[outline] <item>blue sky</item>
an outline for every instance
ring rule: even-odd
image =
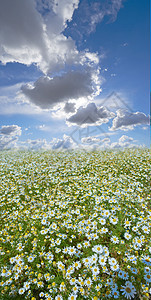
[[[80,147],[97,147],[101,149],[110,148],[134,147],[138,145],[149,146],[149,35],[149,1],[137,0],[94,0],[25,0],[7,0],[1,2],[0,17],[0,140],[0,149],[56,149]]]

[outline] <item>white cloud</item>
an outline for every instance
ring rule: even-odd
[[[99,93],[100,89],[98,77],[95,77],[96,73],[98,74],[96,71],[88,69],[87,71],[70,71],[67,73],[61,75],[63,76],[58,76],[51,78],[47,76],[39,78],[33,85],[27,84],[22,86],[21,90],[24,95],[33,103],[38,106],[44,109],[54,107],[58,103],[64,102],[71,99],[79,99],[77,98],[92,96]]]
[[[58,150],[65,149],[73,149],[77,146],[75,142],[73,141],[71,137],[64,134],[63,137],[63,139],[60,139],[54,138],[51,142],[52,149],[55,150],[60,149]]]
[[[85,55],[84,59],[86,59],[87,57],[88,61],[95,63],[96,64],[100,63],[99,62],[99,58],[97,53],[93,53],[87,51],[86,50]]]
[[[77,111],[77,109],[81,106],[85,106],[94,98],[91,96],[87,96],[89,97],[79,97],[81,98],[71,100],[65,103],[65,106],[63,101],[63,103],[60,103],[54,107],[54,109],[51,113],[52,118],[56,120],[57,119],[59,120],[68,118],[73,115],[73,113]],[[71,104],[69,106],[68,108],[68,103]],[[66,105],[67,103],[67,107]]]
[[[22,131],[20,126],[16,125],[5,125],[1,127],[0,132],[1,135],[16,136],[16,135],[20,136]]]
[[[67,123],[69,124],[70,123],[80,125],[84,127],[86,124],[94,126],[95,125],[99,125],[103,123],[107,123],[109,120],[109,119],[114,117],[114,113],[111,112],[106,108],[102,106],[103,107],[98,107],[94,104],[96,103],[91,102],[85,107],[79,107],[76,113],[67,119]]]
[[[1,2],[0,19],[0,38],[1,42],[0,53],[0,60],[5,64],[8,62],[17,62],[29,65],[33,63],[37,65],[47,76],[39,78],[35,83],[27,84],[22,86],[22,95],[20,94],[16,97],[8,97],[4,96],[0,99],[4,105],[2,107],[1,114],[41,114],[43,109],[51,109],[60,103],[68,102],[64,107],[64,114],[73,113],[77,107],[72,104],[70,100],[79,100],[83,98],[92,101],[92,97],[98,95],[101,91],[100,87],[101,81],[98,65],[99,61],[98,53],[92,53],[87,50],[81,52],[77,50],[75,43],[71,37],[67,37],[63,34],[63,30],[72,19],[74,11],[78,8],[79,0],[42,0],[25,0],[7,0]],[[69,71],[63,72],[67,66]],[[70,71],[73,67],[75,71]]]
[[[96,148],[101,150],[102,149],[116,149],[121,148],[119,149],[126,148],[134,147],[138,146],[134,143],[137,142],[131,137],[124,135],[122,135],[117,142],[113,142],[112,144],[110,138],[106,138],[102,139],[97,138],[97,136],[89,136],[81,139],[81,141],[83,144],[87,144],[86,148],[87,147],[88,149],[90,145],[90,148],[94,149]],[[86,147],[82,145],[84,148]]]
[[[112,142],[110,146],[109,144],[109,148],[113,149],[116,148],[114,149],[118,148],[122,148],[122,146],[117,142],[113,142],[113,144]]]
[[[78,8],[79,0],[54,0],[53,3],[53,10],[58,17],[59,18],[61,19],[64,26],[66,26],[66,23],[67,21],[71,21],[72,19],[73,14],[74,10]]]
[[[123,135],[119,138],[118,142],[116,142],[112,143],[108,146],[113,149],[116,148],[133,148],[138,146],[134,143],[137,141],[135,140],[131,137],[124,135]]]
[[[145,125],[149,124],[149,116],[146,116],[144,113],[140,112],[130,113],[129,111],[119,110],[117,111],[117,115],[113,120],[112,127],[109,129],[112,131],[120,129],[121,130],[132,130],[137,125]]]
[[[133,141],[133,138],[125,135],[122,135],[119,139],[119,143],[122,144],[126,142],[130,142]]]
[[[16,61],[28,64],[30,64],[34,61],[35,62],[39,62],[41,58],[42,53],[44,49],[42,49],[42,44],[46,48],[44,37],[44,30],[42,20],[40,14],[36,11],[35,6],[33,0],[25,0],[27,1],[19,0],[21,1],[16,0],[12,1],[10,0],[1,1],[0,18],[0,37],[1,41],[0,56],[1,61],[4,63],[11,61]]]
[[[49,142],[48,142],[44,139],[34,139],[36,140],[27,139],[27,140],[23,142],[19,142],[16,147],[16,148],[20,149],[29,150],[41,150],[39,149],[47,150],[51,149],[51,146]]]
[[[8,149],[15,150],[59,150],[64,150],[73,149],[77,147],[77,146],[73,141],[71,137],[64,134],[63,138],[61,139],[54,138],[51,142],[49,142],[45,139],[28,139],[24,141],[19,141],[17,136],[0,136],[0,150]]]
[[[106,144],[110,143],[110,138],[103,138],[105,139],[101,140],[101,143]]]
[[[65,27],[67,21],[71,21],[74,10],[78,7],[79,0],[75,0],[43,1],[41,3],[37,0],[37,7],[34,0],[7,0],[1,1],[0,18],[0,38],[1,42],[0,51],[0,59],[4,65],[8,62],[17,62],[29,65],[33,63],[37,65],[45,74],[56,72],[62,69],[67,65],[73,65],[71,64],[79,65],[88,64],[92,62],[96,64],[98,61],[97,54],[85,53],[85,51],[79,52],[76,47],[75,43],[71,37],[67,37],[62,33]]]
[[[77,9],[78,8],[79,0],[46,0],[40,1],[42,0],[36,0],[37,7],[38,11],[42,14],[44,19],[47,26],[48,31],[51,35],[53,33],[57,34],[61,32],[65,29],[67,25],[67,20],[69,23],[72,19],[73,14],[76,8]],[[52,29],[53,26],[53,30]]]
[[[93,136],[87,136],[89,137],[85,137],[81,139],[81,142],[85,144],[89,144],[100,143],[100,139],[97,138]]]
[[[2,135],[1,137],[0,135],[0,150],[8,149],[13,148],[16,146],[16,142],[18,141],[18,137],[16,136],[6,136]]]
[[[96,137],[98,136],[89,136],[81,139],[82,144],[79,144],[79,148],[85,149],[86,151],[100,149],[100,150],[109,148],[110,139],[109,138],[105,138],[102,140],[98,138]]]
[[[17,140],[18,142],[18,137],[20,136],[22,132],[21,127],[20,127],[17,125],[5,125],[1,127],[0,132],[0,150],[11,148],[14,148],[16,145]]]

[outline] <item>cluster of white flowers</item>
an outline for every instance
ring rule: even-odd
[[[88,153],[84,152],[19,152],[13,153],[8,151],[0,153],[0,161],[1,175],[0,179],[1,191],[0,260],[1,264],[0,273],[1,278],[0,285],[0,292],[2,296],[14,296],[19,294],[26,299],[36,300],[41,299],[65,300],[84,299],[130,299],[139,295],[144,299],[149,299],[151,292],[150,286],[151,282],[151,250],[150,237],[151,217],[148,174],[150,152],[146,149],[128,149],[120,152],[109,151]]]

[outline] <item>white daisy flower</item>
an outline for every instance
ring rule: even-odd
[[[126,285],[124,286],[121,287],[123,288],[119,289],[122,291],[122,295],[124,295],[127,299],[131,299],[133,297],[134,298],[135,293],[136,295],[136,290],[132,283],[130,281],[126,281]]]
[[[118,218],[116,217],[111,217],[110,219],[110,223],[114,225],[118,223]]]
[[[25,288],[20,288],[18,292],[20,295],[24,294],[25,290]]]
[[[68,297],[68,300],[76,300],[77,296],[78,295],[72,294]]]
[[[73,285],[78,281],[74,278],[71,278],[70,280],[70,284]]]
[[[71,256],[75,254],[76,252],[76,248],[74,246],[70,246],[68,249],[69,256],[70,254]]]
[[[95,245],[92,249],[93,251],[99,254],[101,254],[103,251],[103,247],[100,245]]]
[[[95,267],[92,267],[92,270],[91,268],[93,275],[98,275],[99,273],[100,272],[98,267],[97,266],[93,266]]]
[[[74,264],[74,266],[77,270],[81,267],[81,263],[78,261],[77,260]]]
[[[111,240],[114,244],[118,244],[119,242],[119,241],[118,237],[114,236],[113,237],[112,235]]]
[[[55,224],[54,221],[51,225],[51,228],[54,230],[58,229],[57,228],[56,222]]]
[[[90,266],[92,261],[91,262],[91,257],[86,257],[88,258],[83,258],[82,260],[85,266]]]
[[[106,220],[104,218],[100,218],[99,221],[99,222],[101,225],[105,225],[106,224]]]
[[[101,230],[101,233],[107,233],[108,232],[108,228],[103,227]]]
[[[28,262],[33,262],[34,258],[33,256],[29,256],[28,258]]]
[[[91,256],[91,260],[92,264],[96,264],[96,263],[98,259],[98,258],[97,254],[95,254]]]
[[[10,262],[12,265],[15,261],[15,258],[13,257],[11,259],[10,257]]]
[[[84,248],[86,248],[90,246],[90,242],[89,241],[85,241],[83,244]]]
[[[126,218],[124,224],[125,226],[123,227],[130,227],[131,223],[132,222],[127,219]]]
[[[90,277],[85,280],[85,285],[89,287],[92,285],[92,281]]]
[[[72,289],[73,293],[76,294],[78,293],[78,286],[76,284]]]
[[[57,295],[55,298],[55,300],[63,300],[62,296],[61,295]]]
[[[150,232],[150,231],[149,227],[148,227],[144,225],[142,228],[143,232],[147,234],[151,233]]]
[[[46,225],[47,224],[47,220],[45,219],[44,218],[41,222],[42,225]]]
[[[28,290],[30,288],[30,284],[27,282],[25,282],[24,285],[25,290]]]
[[[117,260],[114,258],[108,258],[109,264],[112,265],[116,265],[117,264]]]
[[[124,236],[126,240],[130,240],[132,237],[132,235],[126,232],[125,231]]]
[[[111,265],[111,270],[114,271],[118,271],[119,269],[119,265],[117,264],[113,265]]]
[[[99,263],[101,266],[105,266],[107,259],[107,257],[103,255],[100,255],[99,258]]]

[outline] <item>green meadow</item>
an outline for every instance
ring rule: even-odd
[[[0,299],[27,299],[38,300],[42,299],[69,300],[75,300],[90,299],[94,300],[111,299],[151,299],[151,216],[150,185],[149,181],[150,175],[150,149],[128,149],[117,151],[96,151],[92,152],[76,151],[53,152],[48,151],[34,152],[21,152],[5,151],[0,153],[0,270]]]

